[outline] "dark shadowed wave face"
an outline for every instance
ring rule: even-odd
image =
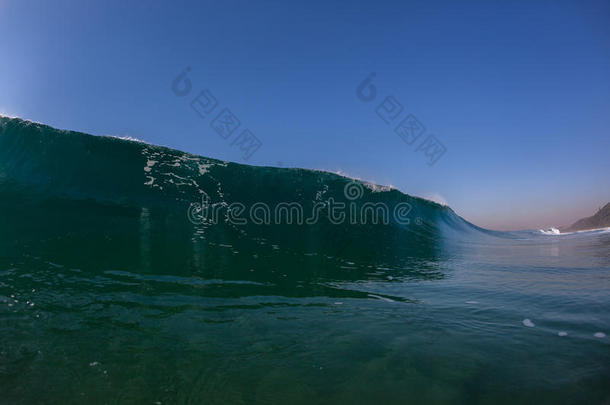
[[[601,403],[610,400],[609,382],[610,282],[610,233],[606,230],[558,235],[526,231],[507,233],[483,230],[462,219],[449,208],[390,189],[323,172],[238,165],[137,142],[63,131],[15,119],[0,119],[0,402],[99,403],[318,403],[531,402]]]

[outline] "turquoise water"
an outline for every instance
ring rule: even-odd
[[[322,172],[244,166],[200,157],[146,144],[61,131],[15,119],[0,118],[0,403],[570,403],[608,403],[610,395],[610,277],[610,233],[606,230],[563,235],[544,235],[536,231],[498,232],[483,230],[461,219],[451,209],[391,190]],[[226,203],[238,201],[249,207],[260,201],[272,207],[283,201],[298,202],[308,213],[316,202],[332,198],[349,203],[409,204],[408,224],[393,217],[386,223],[333,223],[324,215],[313,223],[236,224],[226,221]],[[223,213],[217,224],[204,220],[197,209],[204,194]],[[358,184],[357,199],[346,199],[346,185]]]

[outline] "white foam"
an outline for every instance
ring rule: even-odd
[[[8,113],[2,108],[0,108],[0,117],[4,117],[13,119],[16,118],[20,118],[19,116]]]
[[[567,332],[563,331],[559,331],[558,334],[558,336],[563,337],[567,336],[568,334]]]
[[[529,327],[535,327],[535,325],[531,320],[526,318],[522,322],[524,326]]]
[[[574,232],[572,232],[577,234],[582,233],[609,233],[610,231],[610,227],[606,227],[602,228],[599,228],[584,230]]]
[[[391,191],[397,189],[392,185],[380,185],[365,181],[361,180],[362,184],[373,192],[377,193],[382,192],[386,192]]]
[[[113,138],[115,138],[127,141],[136,142],[145,144],[149,145],[151,144],[147,142],[138,138],[130,136],[121,136],[109,135],[105,135],[105,136]]]
[[[200,163],[199,162],[197,163],[199,174],[201,175],[205,174],[211,166],[214,166],[210,163],[206,164]]]
[[[606,227],[602,228],[598,228],[569,232],[561,232],[555,228],[550,228],[546,230],[539,229],[539,232],[546,235],[558,235],[565,236],[563,235],[583,234],[587,234],[610,233],[610,227]]]
[[[556,228],[554,228],[552,227],[545,230],[540,229],[539,232],[546,235],[559,235],[562,233]]]
[[[395,302],[394,300],[384,297],[378,295],[372,294],[369,293],[368,296],[374,298],[387,302]]]
[[[435,193],[431,193],[425,194],[421,197],[427,200],[431,201],[443,206],[448,207],[449,205],[446,199],[438,193],[434,192]]]
[[[467,304],[478,304],[478,301],[466,301]]]
[[[606,334],[602,332],[596,332],[593,336],[597,338],[605,338],[606,336]]]
[[[348,179],[359,182],[362,186],[366,187],[373,192],[386,192],[394,190],[399,190],[395,186],[391,185],[382,185],[376,184],[370,181],[365,180],[359,177],[349,175],[344,172],[340,170],[333,171],[329,170],[313,170],[316,171],[335,174]]]

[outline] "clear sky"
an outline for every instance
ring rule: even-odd
[[[444,200],[462,216],[478,225],[496,229],[521,229],[563,225],[591,213],[610,200],[610,1],[434,1],[308,2],[218,1],[209,2],[0,0],[0,112],[72,130],[132,137],[215,158],[251,164],[325,169],[396,187],[409,194]],[[239,149],[218,135],[209,125],[222,108],[227,108],[261,141],[264,145],[245,162]],[[394,132],[395,124],[411,113],[426,127],[426,133],[410,146]],[[206,88],[217,100],[218,108],[203,119],[190,108],[190,101]],[[431,167],[418,145],[430,133],[446,147],[446,153]],[[388,95],[404,106],[398,121],[384,122],[375,111]],[[172,92],[172,82],[188,65],[192,92],[181,98]],[[356,88],[373,71],[377,98],[367,103],[356,96]]]

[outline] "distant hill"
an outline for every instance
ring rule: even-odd
[[[608,203],[596,213],[592,216],[578,220],[570,226],[566,228],[561,229],[562,232],[570,232],[591,229],[595,229],[599,228],[610,227],[610,203]]]

